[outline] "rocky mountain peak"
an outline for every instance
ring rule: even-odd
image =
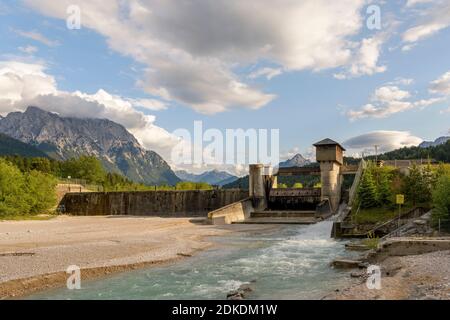
[[[136,138],[121,125],[106,119],[62,117],[55,113],[47,112],[37,107],[29,106],[25,112],[14,112],[9,114],[4,118],[0,120],[0,132],[20,141],[36,146],[53,158],[63,160],[84,155],[89,155],[98,157],[109,171],[113,171],[121,173],[134,181],[150,184],[173,184],[179,181],[166,162],[155,152],[146,150],[140,145]]]
[[[311,161],[307,159],[300,154],[296,154],[294,157],[284,162],[281,162],[279,166],[280,168],[293,167],[302,167],[311,164]]]
[[[437,138],[435,141],[426,141],[422,142],[419,146],[421,148],[425,148],[438,146],[447,143],[450,139],[450,137],[446,136],[445,136]]]

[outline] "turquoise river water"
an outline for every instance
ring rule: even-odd
[[[347,273],[329,268],[329,264],[336,256],[346,256],[344,242],[331,239],[330,235],[332,224],[330,220],[309,226],[283,226],[272,231],[233,235],[215,238],[221,245],[174,264],[123,273],[98,280],[82,282],[82,290],[57,289],[40,293],[27,298],[36,299],[188,299],[225,299],[228,292],[238,288],[245,283],[255,281],[250,299],[319,299],[331,291],[346,284],[348,280]]]

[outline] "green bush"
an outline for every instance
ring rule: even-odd
[[[433,192],[433,204],[434,206],[432,219],[435,226],[439,225],[438,224],[440,218],[444,222],[450,221],[450,175],[445,175],[439,178],[436,188]]]
[[[56,195],[55,191],[56,183],[56,179],[49,175],[35,171],[23,173],[14,165],[9,163],[0,158],[0,216],[9,216],[37,214],[46,212],[54,206],[56,202]]]
[[[26,187],[24,176],[18,168],[0,159],[0,215],[10,215],[25,214],[30,211],[30,206],[29,201],[27,201]]]
[[[25,175],[26,185],[26,191],[29,198],[30,210],[30,214],[38,214],[46,212],[56,204],[57,199],[55,190],[57,185],[57,179],[54,177],[34,170]]]

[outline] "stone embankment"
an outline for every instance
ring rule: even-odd
[[[450,300],[450,278],[449,274],[450,266],[450,250],[446,250],[417,255],[405,256],[394,256],[384,257],[382,261],[373,261],[368,264],[380,267],[381,275],[381,289],[372,289],[366,284],[369,279],[369,275],[366,268],[360,268],[354,271],[349,274],[349,287],[342,289],[340,288],[323,298],[325,299],[348,300]]]
[[[433,237],[435,231],[430,227],[431,211],[417,219],[412,219],[381,239],[377,249],[370,250],[364,243],[350,243],[345,246],[349,250],[362,252],[356,260],[340,259],[333,261],[331,265],[336,268],[356,269],[349,274],[354,284],[342,290],[338,289],[333,293],[325,297],[325,299],[443,299],[450,300],[450,237]],[[369,275],[367,270],[368,266],[379,266],[381,273],[381,289],[371,289],[366,285]]]

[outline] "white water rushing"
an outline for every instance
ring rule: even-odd
[[[330,238],[332,222],[327,221],[309,226],[284,226],[267,235],[255,234],[251,235],[222,237],[217,240],[222,244],[219,248],[207,251],[173,265],[147,269],[120,274],[104,279],[82,283],[82,290],[60,289],[41,293],[31,297],[35,299],[225,299],[228,292],[238,288],[243,284],[255,281],[252,285],[253,291],[249,298],[254,299],[319,299],[329,292],[345,284],[345,274],[331,269],[329,264],[333,258],[344,255],[344,243]]]

